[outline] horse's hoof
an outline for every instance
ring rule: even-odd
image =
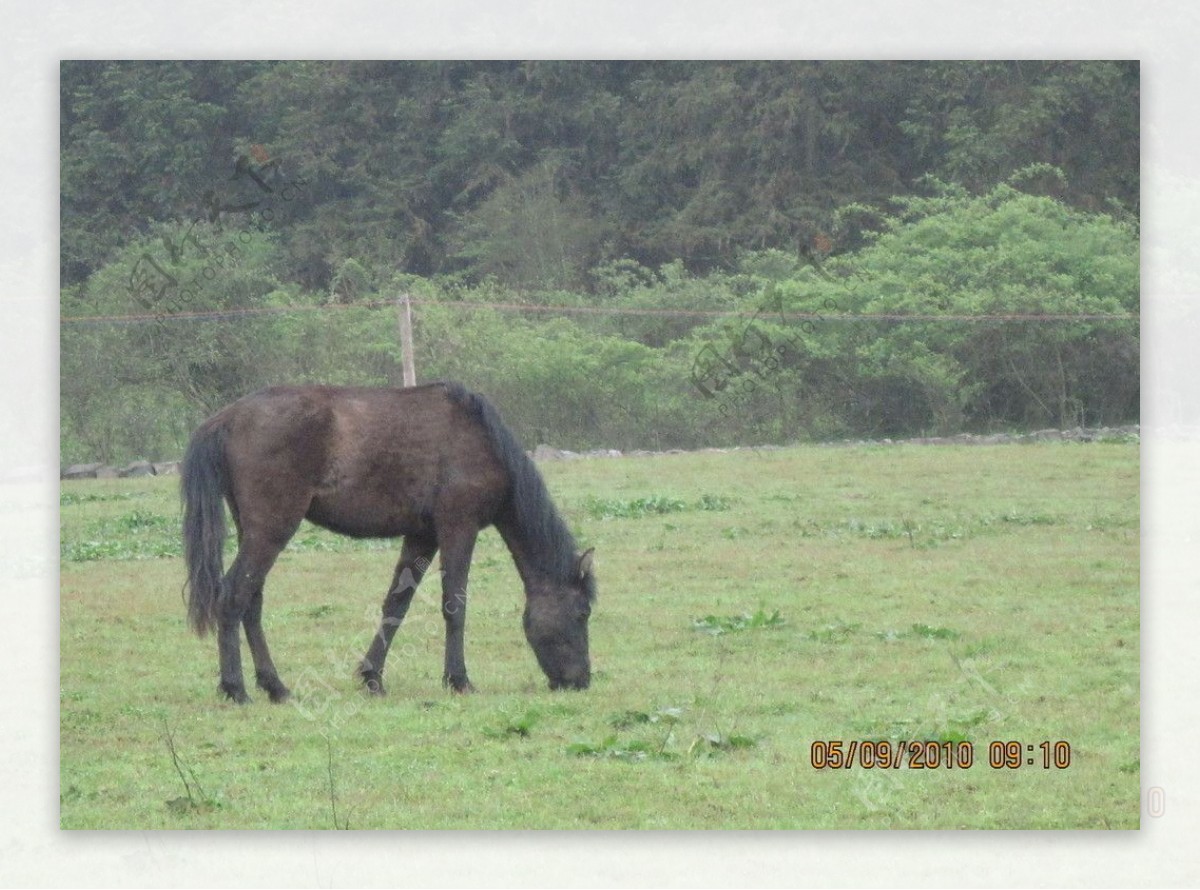
[[[449,687],[454,694],[468,694],[476,692],[475,688],[467,678],[456,679],[448,677],[444,678],[443,685]]]
[[[290,696],[290,691],[277,676],[260,676],[256,677],[257,685],[266,692],[273,703],[280,703],[286,701]]]
[[[360,665],[357,672],[365,690],[372,695],[383,696],[385,692],[382,680],[381,672],[370,666],[370,663],[364,660]]]
[[[243,687],[228,686],[222,682],[219,688],[221,693],[228,699],[237,704],[248,704],[252,701]]]

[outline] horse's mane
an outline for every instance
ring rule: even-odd
[[[482,426],[495,456],[508,473],[511,484],[511,505],[517,531],[528,545],[528,555],[534,567],[554,581],[562,583],[578,583],[575,539],[553,504],[540,473],[519,442],[487,399],[455,383],[444,383],[448,395]],[[589,571],[582,580],[589,601],[596,597],[593,576]]]

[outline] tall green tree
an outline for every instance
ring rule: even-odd
[[[915,68],[901,128],[911,141],[927,172],[977,191],[986,189],[1018,169],[1037,163],[1054,166],[1066,173],[1063,181],[1047,180],[1046,188],[1071,203],[1092,210],[1104,208],[1109,199],[1116,199],[1131,213],[1139,207],[1140,69],[1137,61],[1013,61],[972,63],[930,62]]]
[[[202,216],[205,193],[229,177],[234,169],[233,143],[237,112],[229,109],[236,85],[259,67],[257,63],[194,62],[104,62],[64,61],[60,70],[61,198],[62,232],[59,267],[64,285],[82,281],[132,239],[142,236],[153,222]]]

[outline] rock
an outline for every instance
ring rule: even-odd
[[[149,476],[156,474],[153,466],[149,461],[139,460],[131,463],[119,472],[122,478]]]
[[[560,460],[565,459],[566,453],[545,444],[540,444],[533,450],[532,457],[535,460]]]
[[[86,464],[75,464],[67,467],[62,473],[60,478],[66,480],[89,478],[96,478],[96,473],[103,465],[99,463],[88,463]]]
[[[166,461],[152,464],[155,475],[163,476],[164,475],[173,475],[178,474],[180,461]]]
[[[120,472],[117,467],[105,465],[98,468],[95,474],[95,478],[99,479],[120,478]]]

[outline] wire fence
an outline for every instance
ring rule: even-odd
[[[785,321],[817,320],[847,322],[869,322],[873,321],[967,323],[1012,322],[1040,323],[1124,321],[1136,320],[1138,316],[1130,313],[1000,313],[962,314],[872,313],[830,313],[785,311],[772,316]],[[410,299],[413,306],[431,305],[460,310],[485,309],[508,312],[578,315],[695,318],[754,318],[762,313],[737,310],[682,309],[661,307],[618,307],[553,305],[489,302],[463,302]],[[80,316],[60,318],[61,325],[100,324],[129,324],[175,320],[222,320],[249,316],[387,308],[397,305],[393,300],[368,301],[290,306],[254,307],[192,311]]]
[[[453,379],[492,398],[523,442],[573,450],[690,448],[852,438],[883,438],[1127,423],[1138,419],[1138,315],[1131,313],[860,313],[840,311],[831,299],[818,311],[550,304],[412,297],[415,380]],[[400,300],[377,299],[305,305],[252,306],[63,316],[61,322],[61,451],[64,463],[177,458],[197,422],[220,406],[266,385],[305,383],[377,386],[404,386]]]

